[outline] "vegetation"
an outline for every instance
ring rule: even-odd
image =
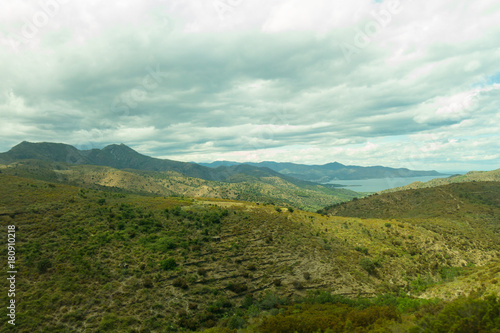
[[[330,188],[317,184],[283,179],[279,174],[271,175],[247,175],[235,174],[225,181],[214,181],[190,177],[174,171],[151,171],[127,169],[121,170],[104,166],[82,165],[71,165],[66,163],[34,160],[25,160],[0,166],[5,174],[67,184],[84,187],[89,189],[106,190],[121,193],[134,193],[142,195],[219,198],[252,202],[259,202],[265,204],[276,204],[286,208],[291,206],[306,210],[314,211],[333,202],[343,202],[362,195],[349,190]],[[104,204],[101,198],[100,204]]]
[[[3,171],[0,175],[0,219],[3,225],[16,225],[18,280],[16,284],[16,332],[76,332],[81,331],[190,332],[308,332],[312,329],[323,332],[384,331],[425,332],[457,330],[453,320],[467,312],[465,327],[485,332],[498,330],[498,298],[500,274],[498,258],[500,240],[495,232],[495,194],[471,193],[464,205],[466,212],[452,211],[431,217],[404,215],[414,210],[395,208],[385,213],[386,206],[369,203],[375,196],[355,201],[372,209],[372,215],[395,214],[386,218],[320,215],[295,208],[292,214],[287,207],[221,199],[142,195],[105,191],[18,177]],[[493,183],[474,183],[468,189],[499,192]],[[0,295],[1,304],[8,302],[7,292]],[[435,208],[426,201],[420,201],[429,206],[424,215]],[[0,329],[6,331],[10,328],[5,320]],[[438,190],[438,194],[445,198],[449,193]],[[7,248],[3,247],[0,251],[6,258]]]

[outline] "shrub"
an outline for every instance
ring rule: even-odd
[[[260,303],[260,307],[265,310],[269,310],[281,304],[281,305],[286,303],[286,298],[281,299],[276,295],[272,293],[267,293],[264,298]]]
[[[147,277],[143,279],[142,283],[145,288],[152,288],[153,286],[153,282],[151,278],[149,277]]]
[[[463,273],[463,269],[459,267],[443,267],[440,273],[442,280],[447,281],[451,281],[455,279],[455,278],[459,276]]]
[[[422,332],[435,332],[439,333],[450,332],[464,333],[471,332],[495,332],[500,331],[500,302],[497,296],[492,295],[485,298],[484,300],[471,298],[460,298],[448,304],[437,314],[427,314],[417,325],[409,331],[413,333]]]
[[[232,291],[235,293],[240,293],[245,291],[249,289],[248,288],[246,284],[238,283],[232,283],[230,282],[227,287],[227,289]]]
[[[368,248],[357,246],[355,248],[356,251],[366,254],[364,255],[368,255],[369,251],[368,252]]]
[[[359,263],[360,266],[371,275],[374,275],[376,272],[376,267],[378,267],[381,265],[377,262],[379,261],[373,261],[368,258],[363,258]]]
[[[171,258],[169,258],[162,261],[161,261],[160,265],[163,270],[167,270],[166,271],[175,269],[177,267],[177,263],[176,263],[175,259]]]
[[[186,279],[184,278],[175,278],[173,282],[173,286],[184,289],[188,289],[188,287],[189,287]]]
[[[237,315],[234,315],[229,319],[228,323],[228,327],[231,329],[238,329],[245,328],[246,326],[246,321],[241,317]]]
[[[38,262],[37,266],[38,272],[42,274],[47,272],[48,269],[52,267],[52,264],[50,260],[48,259],[43,259],[39,262]]]

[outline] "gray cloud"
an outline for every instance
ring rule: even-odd
[[[12,15],[0,27],[0,77],[1,150],[5,151],[20,141],[61,141],[84,147],[101,147],[110,143],[123,142],[147,154],[183,160],[207,161],[216,159],[259,160],[271,159],[309,163],[339,162],[364,165],[377,164],[426,168],[498,167],[498,152],[498,116],[498,85],[491,78],[500,71],[495,62],[500,54],[496,41],[500,39],[500,29],[497,24],[500,14],[491,1],[478,1],[473,4],[448,1],[427,5],[403,1],[385,26],[372,36],[366,35],[367,27],[376,21],[373,14],[388,10],[389,0],[381,3],[358,0],[348,5],[338,3],[279,1],[271,5],[264,2],[232,2],[225,12],[201,1],[170,1],[162,5],[152,1],[124,1],[122,5],[95,3],[81,4],[61,3],[59,10],[29,39],[22,36],[23,23],[42,10],[36,2],[24,6],[11,4]],[[340,43],[354,46],[357,52],[346,59]],[[366,47],[356,46],[356,39],[369,37]]]

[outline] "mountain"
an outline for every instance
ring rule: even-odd
[[[425,182],[414,182],[408,185],[402,187],[398,187],[381,191],[380,193],[394,192],[403,190],[425,188],[432,187],[449,184],[458,183],[468,182],[483,181],[500,181],[500,169],[489,171],[471,171],[463,175],[455,175],[445,178],[438,178]]]
[[[248,165],[237,165],[229,167],[220,167],[215,170],[188,163],[174,162],[175,166],[169,169],[183,171],[150,171],[151,166],[171,166],[171,163],[141,155],[126,146],[116,145],[109,146],[101,150],[80,151],[71,146],[56,144],[42,144],[33,146],[29,143],[27,150],[13,149],[11,154],[7,154],[11,163],[0,165],[0,173],[68,184],[90,188],[162,196],[181,196],[215,198],[241,200],[263,203],[273,203],[313,211],[330,204],[348,200],[362,195],[350,190],[326,187],[318,184],[295,179],[265,168],[260,168]],[[222,181],[208,180],[184,174],[200,176],[200,169],[207,176],[218,172],[227,178]],[[67,159],[62,152],[69,151],[75,159]],[[72,164],[65,162],[57,162],[53,160],[78,162],[82,164]],[[128,166],[146,169],[146,170],[123,168]],[[96,164],[114,165],[115,168]],[[220,177],[205,177],[211,179]]]
[[[403,177],[434,176],[441,175],[438,171],[417,171],[404,168],[393,168],[378,166],[365,167],[349,165],[344,165],[337,162],[329,163],[322,165],[309,165],[290,163],[268,162],[251,163],[249,162],[244,164],[260,167],[265,167],[285,175],[304,180],[321,183],[325,183],[337,180],[348,180],[386,178]],[[242,164],[243,163],[224,161],[217,161],[210,163],[200,163],[200,165],[211,167]]]
[[[500,240],[487,221],[492,216],[499,216],[497,204],[498,184],[476,183],[462,191],[473,196],[464,199],[465,215],[461,214],[450,194],[459,196],[460,191],[445,189],[434,195],[453,209],[442,218],[403,218],[411,209],[399,210],[399,201],[380,206],[370,204],[368,208],[386,214],[388,219],[330,216],[270,205],[220,199],[155,197],[89,189],[8,175],[3,168],[0,177],[0,221],[5,225],[15,225],[16,311],[16,332],[174,332],[233,333],[237,330],[251,333],[294,332],[441,332],[453,331],[460,319],[478,329],[465,328],[464,332],[493,332],[499,328],[498,316],[500,304],[495,297],[481,297],[499,291],[498,255]],[[438,212],[432,200],[418,202],[422,211]],[[425,294],[440,295],[447,289],[449,301],[421,298]],[[0,294],[1,304],[9,304],[11,298],[7,292]],[[68,168],[94,168],[100,173],[107,166],[72,166]],[[0,325],[0,331],[11,331],[10,324],[5,319]],[[384,196],[376,195],[356,202],[370,201]],[[420,194],[408,198],[404,207]],[[461,293],[469,298],[457,298]]]
[[[80,150],[70,145],[59,143],[32,143],[24,141],[5,153],[0,153],[0,163],[4,164],[31,159],[53,162],[60,162],[79,165],[96,165],[107,166],[118,169],[131,169],[151,171],[174,171],[189,177],[193,177],[213,181],[235,181],[243,179],[245,175],[263,177],[278,177],[297,185],[311,185],[311,183],[281,174],[268,168],[244,165],[220,166],[216,168],[205,167],[197,164],[150,157],[139,153],[124,144],[114,144],[106,146],[102,149]]]

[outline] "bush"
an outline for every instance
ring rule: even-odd
[[[167,270],[166,271],[175,269],[177,267],[177,263],[176,263],[175,259],[171,258],[169,258],[162,261],[161,261],[160,265],[163,270]]]
[[[368,255],[369,252],[367,248],[358,246],[356,246],[355,249],[357,251],[366,254],[364,255]]]
[[[228,323],[228,327],[231,329],[238,329],[245,328],[246,326],[246,321],[241,317],[237,315],[234,315],[229,319]]]
[[[143,279],[142,283],[145,288],[152,288],[153,286],[153,282],[151,278],[149,277],[147,277]]]
[[[455,278],[459,276],[463,273],[463,269],[459,267],[443,267],[441,270],[440,274],[443,281],[451,281],[455,279]]]
[[[38,272],[42,274],[47,272],[48,269],[52,267],[52,263],[51,262],[49,259],[42,259],[37,265]]]
[[[230,282],[227,287],[227,289],[232,291],[235,293],[240,293],[245,291],[249,289],[248,288],[246,284],[238,283],[232,283]]]
[[[363,258],[359,263],[360,266],[371,275],[374,275],[376,272],[376,267],[378,267],[381,265],[377,262],[379,261],[373,261],[368,258]]]
[[[188,287],[189,287],[186,279],[184,278],[175,278],[173,282],[173,286],[184,289],[188,289]]]
[[[500,302],[497,296],[492,295],[485,298],[484,300],[471,298],[460,298],[448,304],[437,314],[429,314],[422,319],[417,326],[410,330],[411,333],[418,333],[437,332],[435,333],[448,332],[464,333],[473,332],[496,332],[500,331]]]

